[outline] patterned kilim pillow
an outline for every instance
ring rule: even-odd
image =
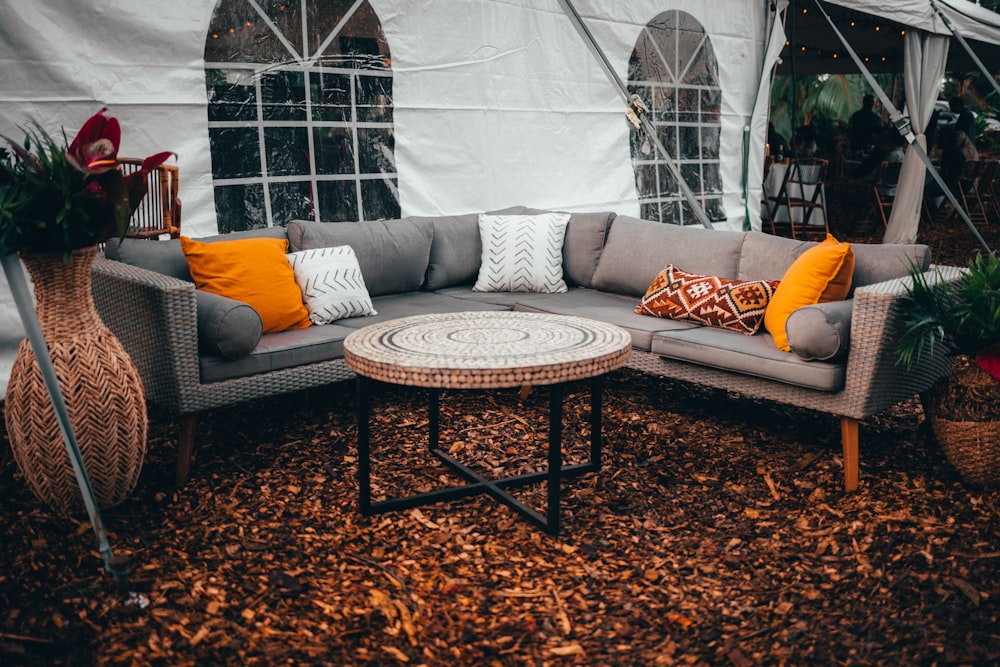
[[[749,335],[755,334],[760,328],[767,305],[779,282],[775,280],[741,281],[687,273],[668,264],[651,283],[635,312],[660,317],[681,320],[689,320],[712,326],[734,330]]]

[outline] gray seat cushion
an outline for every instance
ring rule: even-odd
[[[432,292],[419,291],[400,294],[385,295],[373,298],[373,303],[377,312],[375,315],[338,320],[336,324],[353,329],[361,328],[367,325],[398,318],[424,314],[472,311],[482,311],[509,310],[509,307],[460,299]]]
[[[521,301],[514,305],[514,310],[526,312],[537,312],[584,317],[620,326],[630,333],[633,347],[640,350],[649,351],[653,334],[658,331],[671,330],[686,330],[700,327],[696,324],[638,314],[633,311],[638,299],[579,287],[572,288],[566,293],[544,295],[540,298]]]
[[[218,355],[203,354],[199,356],[201,383],[210,383],[339,358],[343,357],[343,341],[352,329],[334,324],[327,324],[303,329],[279,332],[264,335],[250,354],[237,360],[230,360]]]
[[[697,330],[658,332],[652,336],[651,351],[655,354],[670,358],[699,364],[727,371],[735,372],[817,390],[833,392],[843,388],[846,376],[846,362],[807,361],[794,354],[778,350],[769,334],[763,333],[752,336],[747,336],[737,332],[710,327],[703,327]]]
[[[475,302],[502,306],[510,309],[516,304],[522,302],[528,302],[534,299],[548,296],[548,293],[508,292],[485,292],[473,291],[471,284],[440,289],[435,293],[458,299],[463,299]]]

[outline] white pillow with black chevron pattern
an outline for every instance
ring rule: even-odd
[[[501,215],[479,214],[479,227],[482,243],[482,258],[477,280],[472,291],[487,292],[529,292],[546,293],[567,292],[567,286],[563,277],[563,247],[567,225],[571,215],[567,213],[546,213],[531,215]]]
[[[294,272],[295,279],[303,295],[303,302],[308,311],[310,320],[317,325],[328,324],[339,319],[376,314],[352,246],[345,245],[300,251],[287,254],[287,258]]]

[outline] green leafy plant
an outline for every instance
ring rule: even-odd
[[[897,362],[909,368],[925,354],[932,353],[936,346],[942,346],[947,354],[978,358],[983,355],[995,357],[1000,341],[1000,259],[995,252],[977,255],[969,261],[958,283],[930,281],[927,275],[915,267],[911,268],[912,285],[901,301],[900,316],[902,325],[897,347]]]
[[[130,216],[146,194],[146,175],[169,158],[173,152],[162,152],[145,159],[139,170],[127,176],[122,173],[117,158],[121,135],[119,122],[102,109],[84,123],[72,142],[67,145],[64,132],[62,146],[36,122],[26,133],[23,146],[3,136],[9,147],[0,149],[0,251],[63,252],[96,244],[115,235],[124,236]]]

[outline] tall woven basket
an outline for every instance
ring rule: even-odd
[[[922,397],[924,411],[937,441],[951,464],[966,482],[986,487],[1000,487],[1000,382],[968,358],[962,357],[956,361],[952,374],[940,381]]]
[[[122,345],[100,319],[91,295],[91,272],[97,246],[72,251],[67,261],[62,253],[22,253],[21,257],[34,283],[37,314],[98,505],[103,509],[122,503],[135,488],[146,452],[148,423],[144,390],[138,372]],[[67,517],[84,510],[82,495],[44,382],[28,339],[21,341],[11,374],[5,402],[5,419],[14,458],[32,492],[54,511]]]

